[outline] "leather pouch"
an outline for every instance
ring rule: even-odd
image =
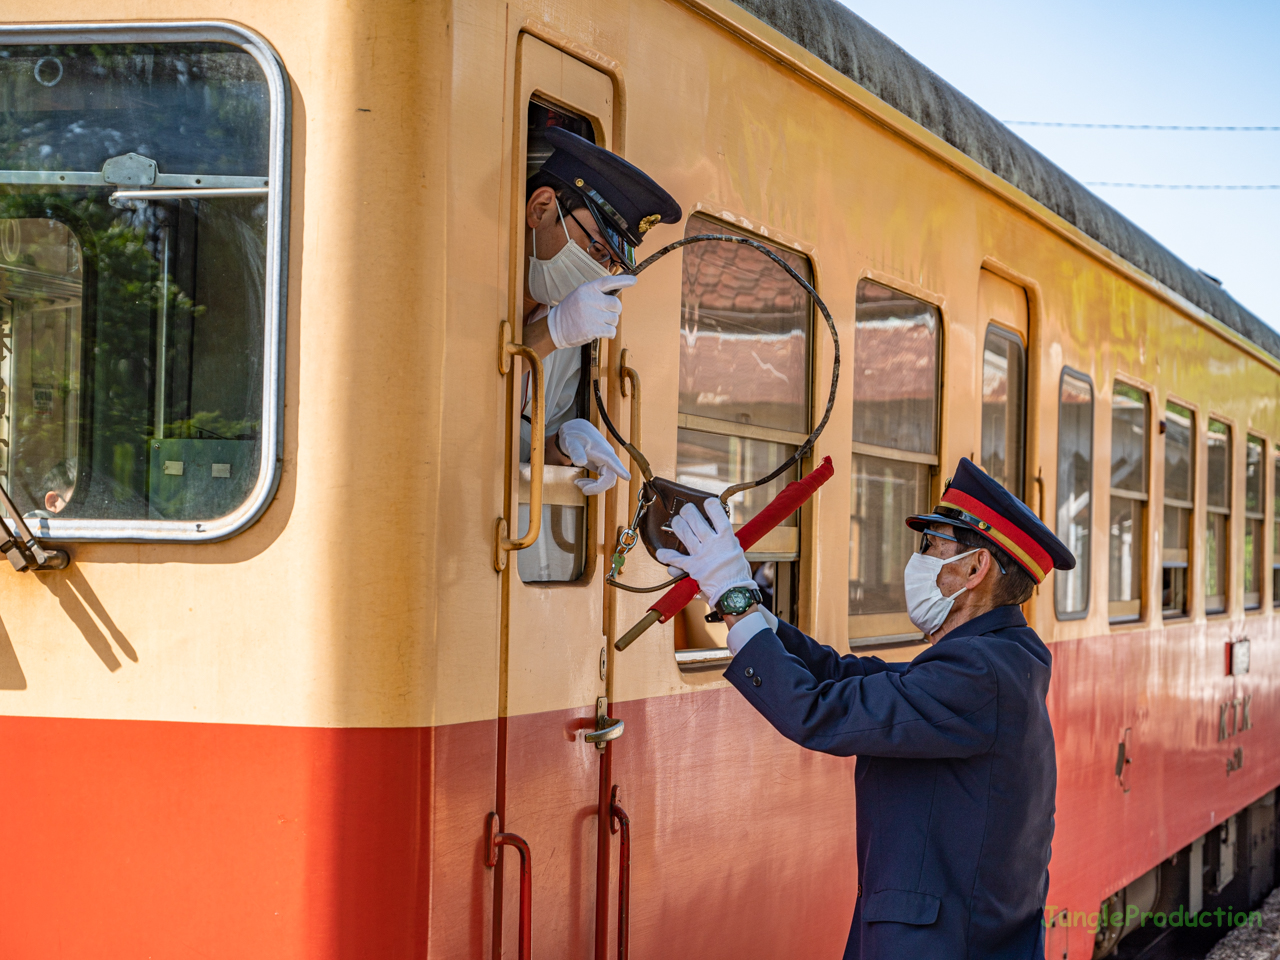
[[[688,503],[694,503],[705,518],[703,502],[713,495],[704,490],[684,485],[659,477],[645,483],[646,497],[653,496],[653,501],[646,510],[641,525],[641,537],[649,554],[656,559],[656,551],[665,547],[685,553],[685,548],[670,529],[670,519]]]

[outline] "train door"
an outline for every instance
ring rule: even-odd
[[[1029,379],[1028,351],[1031,331],[1028,294],[1025,287],[985,268],[980,271],[978,302],[978,337],[983,346],[980,368],[982,401],[980,463],[984,470],[1046,519],[1042,468],[1028,443],[1029,427],[1034,428],[1034,420],[1028,417]],[[1035,603],[1034,595],[1027,608],[1029,622],[1033,623],[1030,606]]]
[[[583,738],[597,727],[597,698],[604,696],[600,497],[585,498],[572,481],[584,473],[570,466],[540,465],[538,428],[547,436],[564,419],[593,416],[571,366],[588,362],[578,350],[553,351],[540,365],[507,345],[521,343],[524,308],[526,180],[552,152],[543,131],[557,125],[611,147],[614,87],[609,76],[524,33],[517,52],[511,164],[510,327],[503,327],[502,356],[509,357],[507,425],[509,468],[506,511],[496,533],[495,564],[500,567],[504,609],[501,648],[497,797],[490,829],[523,839],[533,866],[532,919],[518,882],[520,874],[510,857],[524,848],[513,838],[495,878],[495,956],[518,956],[520,941],[529,936],[540,956],[583,957],[590,954],[594,922],[599,752]],[[534,541],[523,549],[509,549],[522,538]]]

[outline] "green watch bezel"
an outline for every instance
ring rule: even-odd
[[[735,616],[743,614],[754,604],[760,603],[764,599],[758,586],[737,586],[725,591],[718,600],[715,606],[716,611],[723,615],[731,615]],[[735,601],[741,596],[745,602],[739,607],[738,602],[732,602],[732,606],[726,603],[732,596]]]

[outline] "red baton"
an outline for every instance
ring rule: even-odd
[[[790,483],[758,514],[744,525],[735,535],[744,549],[748,549],[810,499],[817,489],[833,476],[834,470],[830,457],[825,457],[819,466],[801,479]],[[686,578],[675,585],[657,600],[642,619],[615,642],[615,650],[622,651],[656,622],[667,622],[688,604],[698,593],[700,588],[698,582],[691,578]]]

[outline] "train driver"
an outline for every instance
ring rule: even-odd
[[[1026,506],[968,460],[963,458],[933,513],[906,520],[922,537],[920,551],[911,557],[904,575],[910,617],[932,646],[909,663],[887,663],[875,657],[840,656],[750,602],[754,588],[748,563],[717,500],[705,501],[712,525],[688,504],[670,524],[689,552],[668,551],[659,558],[696,578],[706,598],[731,624],[727,641],[734,656],[725,676],[780,733],[804,747],[840,756],[856,755],[857,895],[845,959],[892,960],[909,957],[1043,958],[1043,922],[1055,804],[1056,770],[1053,734],[1046,705],[1052,658],[1019,609],[1050,570],[1074,568],[1072,553]]]
[[[596,338],[613,338],[622,306],[617,294],[636,283],[634,249],[656,222],[677,223],[682,218],[678,203],[643,171],[614,154],[566,130],[552,126],[545,133],[554,150],[526,186],[526,247],[530,252],[525,273],[523,341],[543,358],[546,383],[546,462],[586,467],[597,474],[596,479],[582,478],[574,481],[588,496],[602,493],[630,475],[604,436],[587,420],[575,416],[586,375],[582,348]],[[521,427],[521,461],[528,462],[530,422],[524,418]],[[523,417],[528,417],[530,399],[527,375]]]

